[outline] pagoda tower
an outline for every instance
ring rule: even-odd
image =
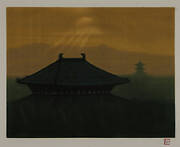
[[[136,65],[135,63],[136,67],[136,74],[145,74],[144,69],[144,65],[140,60]]]
[[[138,92],[139,94],[144,92],[144,90],[143,90],[146,86],[147,85],[149,80],[149,76],[146,74],[144,66],[145,66],[142,61],[140,61],[136,64],[135,65],[135,72],[132,76],[131,78],[131,82],[132,82],[136,89],[136,91],[140,91]],[[141,97],[140,95],[139,97]]]

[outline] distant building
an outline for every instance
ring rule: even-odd
[[[140,61],[136,64],[135,65],[135,72],[133,76],[134,77],[139,79],[143,79],[143,78],[147,77],[147,74],[146,74],[144,66],[146,65],[142,64],[144,63]]]
[[[140,73],[144,73],[144,65],[140,60],[136,65],[135,63],[136,67],[136,72]]]
[[[136,87],[134,88],[141,90],[139,91],[143,91],[144,86],[147,84],[148,84],[149,77],[148,76],[145,71],[145,64],[141,61],[139,61],[139,62],[135,64],[135,70],[134,74],[132,74],[131,78],[130,76],[131,83],[134,83],[132,84]]]
[[[144,69],[144,65],[140,60],[136,65],[135,63],[136,67],[136,74],[145,74]]]

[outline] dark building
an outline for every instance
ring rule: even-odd
[[[111,93],[110,92],[115,85],[124,84],[129,82],[130,81],[126,78],[121,78],[117,76],[107,72],[89,63],[86,59],[86,58],[85,54],[81,54],[83,58],[63,58],[63,54],[60,54],[58,60],[50,65],[39,71],[33,74],[22,79],[18,79],[18,83],[25,84],[27,84],[32,91],[33,94],[52,95],[77,95],[98,94],[98,95]]]
[[[144,65],[140,60],[136,65],[135,63],[136,67],[136,72],[139,73],[144,73]]]
[[[148,80],[148,76],[145,71],[145,64],[144,66],[143,62],[139,61],[136,65],[135,63],[135,72],[132,76],[131,80],[132,82],[135,81],[137,85],[139,83],[142,87],[143,85],[143,83]]]

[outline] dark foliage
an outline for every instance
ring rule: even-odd
[[[7,131],[8,137],[16,137],[14,138],[23,137],[134,137],[174,137],[175,135],[174,129],[175,131],[174,104],[172,103],[147,103],[143,102],[139,103],[133,101],[129,101],[122,98],[110,95],[92,96],[79,96],[69,97],[49,96],[31,95],[21,100],[8,104],[8,127]]]

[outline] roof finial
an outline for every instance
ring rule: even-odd
[[[60,61],[63,57],[63,53],[60,53],[59,55],[59,59]]]
[[[82,58],[83,58],[85,61],[86,57],[85,53],[81,53]]]

